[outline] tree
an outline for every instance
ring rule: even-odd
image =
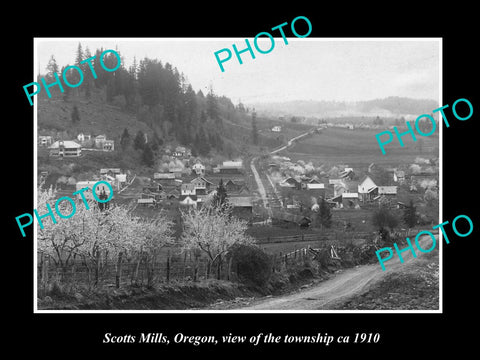
[[[74,105],[71,115],[71,119],[73,123],[78,123],[80,120],[80,116],[79,111],[76,105]]]
[[[161,247],[172,243],[172,222],[161,213],[154,219],[141,219],[131,214],[133,210],[123,206],[111,206],[106,209],[100,210],[92,199],[77,203],[76,210],[70,218],[62,219],[56,216],[56,224],[50,218],[42,220],[42,226],[38,223],[38,237],[37,241],[38,251],[49,256],[52,261],[64,271],[79,257],[86,266],[89,277],[93,271],[95,284],[99,281],[99,268],[104,257],[111,256],[119,257],[117,264],[121,265],[122,257],[126,257],[142,259],[148,263],[149,259],[146,255],[156,255]],[[47,212],[47,203],[52,207],[55,200],[55,192],[51,189],[45,190],[38,188],[38,196],[37,209],[42,213]],[[59,204],[59,211],[64,214],[72,214],[72,206],[70,202],[66,201]]]
[[[385,206],[381,206],[376,210],[375,210],[372,216],[372,221],[373,225],[377,228],[382,239],[382,240],[387,241],[390,237],[390,231],[397,227],[399,222],[397,217]]]
[[[322,198],[320,201],[317,215],[317,219],[318,223],[321,225],[322,229],[323,227],[330,228],[332,224],[332,216],[330,207],[326,201]]]
[[[126,150],[130,144],[131,140],[130,135],[127,128],[125,128],[121,136],[120,143],[122,150]]]
[[[212,206],[220,210],[220,211],[224,211],[228,205],[227,193],[223,183],[223,179],[221,177],[219,184],[216,189],[216,191],[213,197],[212,202]]]
[[[54,56],[52,54],[51,57],[46,67],[47,73],[47,77],[51,79],[54,79],[54,74],[58,74],[59,70],[58,65]]]
[[[411,228],[414,227],[417,222],[418,218],[416,212],[416,208],[414,204],[413,199],[410,199],[409,203],[405,208],[403,214],[403,221],[407,227]]]
[[[208,206],[203,206],[196,209],[193,208],[186,212],[182,212],[182,218],[184,229],[181,239],[183,250],[193,251],[197,251],[206,255],[210,261],[207,266],[207,278],[209,277],[211,266],[216,260],[219,270],[221,265],[223,256],[236,244],[253,244],[253,239],[246,235],[247,226],[247,222],[231,216],[230,217],[228,212],[223,212]]]
[[[141,149],[142,151],[146,143],[145,138],[145,134],[140,130],[138,130],[134,140],[134,148],[137,150]]]
[[[154,154],[149,144],[145,144],[143,148],[142,159],[142,160],[145,165],[149,167],[153,167],[154,163]]]
[[[258,132],[256,118],[256,113],[254,109],[252,112],[252,141],[254,145],[258,145]]]
[[[212,119],[217,119],[219,114],[218,105],[216,97],[213,92],[213,88],[211,86],[206,98],[207,100],[207,115]]]

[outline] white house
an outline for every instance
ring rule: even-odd
[[[358,193],[361,200],[364,201],[371,199],[374,194],[375,189],[377,189],[377,186],[370,176],[365,176],[362,180],[358,186]]]
[[[81,133],[77,135],[77,140],[83,143],[83,142],[88,141],[91,139],[91,135]]]
[[[185,206],[193,206],[195,209],[197,205],[197,196],[195,195],[180,195],[179,198],[179,204]]]
[[[38,144],[42,146],[49,146],[51,145],[53,140],[52,137],[53,136],[39,136],[38,139]]]
[[[76,142],[67,140],[63,141],[64,140],[59,140],[54,143],[49,147],[50,151],[50,156],[71,157],[80,157],[81,153],[82,146]]]
[[[77,199],[82,199],[82,193],[86,199],[91,200],[95,200],[92,193],[93,187],[97,182],[98,181],[80,181],[76,183],[76,191],[78,191],[83,188],[88,187],[89,189],[84,191],[81,193],[77,194]],[[96,186],[95,191],[95,192],[98,198],[104,190],[108,197],[110,196],[110,191],[109,187],[105,184],[104,183],[100,183]],[[114,186],[109,182],[113,190]]]
[[[307,183],[306,185],[306,189],[308,190],[312,190],[325,189],[325,184],[321,183]]]
[[[199,162],[196,162],[192,167],[192,171],[194,171],[196,175],[202,176],[205,175],[205,166]]]
[[[113,151],[114,149],[114,140],[105,140],[103,143],[102,147],[104,151]]]
[[[103,148],[103,145],[106,140],[106,135],[99,135],[95,137],[95,147],[99,148]]]
[[[183,196],[190,195],[196,195],[196,189],[195,184],[188,183],[186,184],[182,184],[181,187],[181,195],[185,195]]]

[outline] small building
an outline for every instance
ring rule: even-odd
[[[214,184],[203,177],[197,177],[189,182],[191,183],[189,184],[193,184],[196,189],[205,189],[208,191]]]
[[[378,186],[378,195],[390,196],[396,196],[397,194],[397,186]]]
[[[353,208],[358,207],[359,199],[359,194],[357,193],[349,193],[346,192],[342,193],[342,204],[344,208]]]
[[[59,140],[54,143],[49,147],[50,151],[50,156],[69,157],[77,157],[81,156],[81,152],[82,146],[74,141],[67,141]]]
[[[91,200],[95,200],[95,199],[92,192],[93,190],[93,186],[98,182],[96,181],[80,181],[75,184],[76,190],[77,191],[78,191],[88,186],[88,190],[86,190],[81,193],[77,194],[77,199],[82,199],[82,194],[86,199]],[[95,192],[98,198],[102,193],[107,195],[107,199],[110,195],[110,189],[107,185],[103,183],[99,183],[96,187]],[[109,182],[112,189],[115,187]]]
[[[393,174],[393,178],[394,182],[396,182],[403,183],[405,180],[405,172],[401,170],[395,170]]]
[[[156,180],[170,180],[174,181],[175,179],[175,174],[173,173],[154,173],[153,177],[155,181]]]
[[[92,140],[91,139],[91,135],[87,134],[85,134],[81,133],[77,135],[77,140],[81,142],[82,143],[88,141]]]
[[[114,140],[106,140],[103,142],[102,149],[105,151],[114,151]]]
[[[313,183],[311,182],[306,184],[306,189],[309,190],[324,190],[325,188],[325,184],[321,183]]]
[[[370,176],[369,177],[368,175],[363,177],[358,186],[358,189],[359,199],[364,202],[367,201],[372,200],[376,190],[377,186]]]
[[[199,176],[201,176],[205,175],[205,167],[202,163],[198,162],[196,162],[192,167],[192,172]]]
[[[180,195],[178,198],[179,204],[183,206],[193,206],[195,209],[197,205],[197,195]]]
[[[101,168],[100,170],[100,174],[103,175],[108,175],[113,176],[119,174],[121,174],[121,169],[119,168]]]
[[[181,187],[181,195],[196,195],[196,189],[195,184],[189,183],[185,184],[182,184]]]
[[[253,212],[253,204],[252,197],[248,196],[243,196],[241,197],[229,197],[228,202],[232,207],[232,215],[244,219],[251,219]]]
[[[103,144],[107,139],[106,140],[106,135],[102,134],[104,135],[99,135],[95,137],[95,147],[98,148],[103,148]]]
[[[291,177],[288,177],[280,182],[278,186],[285,187],[299,189],[301,188],[301,183],[300,183],[295,179]]]
[[[228,179],[224,184],[225,190],[226,188],[227,193],[236,193],[240,191],[245,187],[243,183],[235,182],[231,179]]]
[[[176,189],[171,190],[168,194],[167,192],[167,199],[179,199],[180,195],[180,192]]]
[[[240,161],[224,161],[223,164],[218,166],[218,172],[222,174],[239,174],[243,173],[244,168],[243,167],[243,163],[240,159]]]
[[[38,145],[43,146],[49,146],[51,145],[53,140],[52,136],[38,136]]]

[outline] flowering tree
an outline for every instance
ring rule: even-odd
[[[143,219],[133,216],[131,210],[124,206],[110,206],[102,211],[94,201],[78,202],[74,205],[67,201],[59,202],[58,210],[63,214],[74,214],[68,218],[62,218],[55,216],[56,222],[49,218],[42,219],[42,226],[38,225],[38,250],[50,256],[56,264],[64,269],[69,265],[73,263],[76,257],[81,258],[88,270],[95,270],[95,283],[97,283],[102,264],[112,257],[117,259],[117,275],[119,275],[123,257],[129,257],[144,258],[148,264],[149,255],[155,257],[161,247],[168,245],[172,242],[171,231],[172,224],[162,213],[155,219]],[[40,214],[47,210],[47,203],[52,208],[55,198],[55,192],[51,189],[46,191],[39,189],[37,208]],[[119,276],[116,284],[119,285]]]
[[[198,253],[204,253],[210,260],[209,264],[218,261],[220,267],[222,255],[226,254],[234,244],[248,244],[253,242],[253,239],[246,235],[247,223],[235,217],[231,216],[229,212],[212,207],[203,206],[201,209],[192,209],[182,213],[184,228],[181,240],[184,250],[192,250]],[[207,278],[210,270],[209,266],[207,268]]]

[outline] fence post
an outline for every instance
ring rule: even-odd
[[[120,287],[121,278],[121,274],[122,268],[121,270],[122,265],[122,261],[123,253],[121,250],[118,255],[116,270],[115,284],[117,289]]]
[[[186,264],[187,256],[187,252],[185,252],[184,255],[182,270],[182,281],[186,280],[185,279],[186,273]]]
[[[95,276],[95,280],[94,285],[97,286],[99,281],[100,271],[100,260],[101,262],[100,254],[100,250],[98,249],[97,248],[95,257],[96,259],[96,263]]]
[[[170,279],[170,251],[169,249],[167,255],[166,272],[166,282],[169,283]]]
[[[193,277],[193,281],[195,282],[197,281],[198,271],[198,257],[196,256],[194,256],[194,266]],[[191,257],[191,251],[190,253],[190,259]]]
[[[231,275],[231,270],[233,258],[231,255],[228,262],[227,273],[227,280],[230,281]]]
[[[217,269],[217,280],[220,280],[221,278],[221,266],[222,262],[221,259],[221,255],[218,256]]]

